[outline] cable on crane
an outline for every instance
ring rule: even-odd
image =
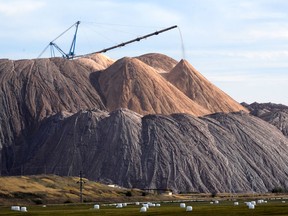
[[[63,58],[72,59],[74,58],[75,54],[76,40],[78,29],[78,27],[80,23],[80,21],[78,21],[75,23],[63,32],[49,43],[40,54],[38,57],[39,58],[41,57],[46,50],[47,50],[49,46],[51,50],[51,57],[53,53],[54,55],[55,57],[55,53],[53,48],[55,48],[61,53]],[[68,53],[65,53],[55,42],[55,41],[67,32],[72,28],[75,26],[76,28],[71,45]]]
[[[42,55],[48,48],[50,45],[51,52],[51,56],[55,56],[55,54],[54,47],[59,52],[61,53],[63,58],[70,59],[82,57],[86,57],[97,53],[103,53],[111,50],[117,48],[122,47],[126,45],[134,42],[138,42],[149,37],[171,30],[178,27],[177,25],[172,26],[168,28],[163,29],[149,34],[124,42],[120,43],[120,44],[91,53],[80,55],[76,55],[75,52],[77,34],[80,21],[78,21],[75,23],[58,36],[48,44],[38,57],[39,59]],[[75,26],[76,28],[71,45],[68,53],[66,53],[54,42],[68,31]]]

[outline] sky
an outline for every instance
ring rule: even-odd
[[[251,103],[256,102],[263,103],[267,102],[288,104],[287,92],[288,88],[288,0],[159,0],[147,0],[143,1],[131,0],[11,0],[0,0],[0,58],[19,59],[26,59],[37,58],[42,51],[50,42],[76,22],[80,21],[76,45],[76,54],[84,54],[93,52],[175,25],[180,27],[127,46],[109,51],[104,54],[116,60],[125,56],[133,57],[148,53],[161,53],[169,56],[178,61],[184,58],[190,62],[201,74],[237,101]],[[75,30],[74,26],[54,42],[62,49],[68,52]],[[48,48],[41,57],[50,57],[50,52]]]

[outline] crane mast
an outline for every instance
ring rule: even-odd
[[[62,57],[68,59],[73,59],[75,56],[76,41],[78,29],[80,22],[81,21],[78,21],[75,23],[58,36],[48,44],[40,54],[38,57],[39,59],[43,54],[50,46],[51,53],[51,57],[55,56],[55,54],[54,47],[60,54],[61,52]],[[76,28],[72,41],[69,51],[66,53],[54,42],[63,35],[72,28],[75,26]]]
[[[68,57],[72,58],[76,55],[75,54],[76,38],[78,30],[78,27],[80,23],[80,21],[77,21],[75,24],[76,28],[73,39],[71,45],[68,55]]]

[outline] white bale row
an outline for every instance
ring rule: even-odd
[[[252,202],[245,202],[249,209],[255,209],[256,202],[254,201],[250,201]]]
[[[116,206],[116,208],[122,208],[127,206],[127,203],[117,203]]]
[[[116,206],[116,208],[123,208],[123,204],[122,203],[118,203]]]
[[[149,202],[147,203],[143,203],[141,209],[140,207],[140,212],[148,212],[146,211],[150,208],[148,207],[160,207],[161,205],[160,204],[156,204]]]
[[[13,206],[11,206],[11,210],[14,211],[28,212],[27,211],[27,207]]]
[[[11,210],[16,211],[20,211],[20,206],[11,206]]]

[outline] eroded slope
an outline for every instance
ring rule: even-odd
[[[41,120],[60,111],[76,112],[79,110],[93,108],[106,109],[100,97],[90,81],[90,71],[85,67],[73,61],[69,61],[61,58],[53,58],[51,59],[19,60],[18,61],[6,60],[0,60],[0,84],[1,88],[0,95],[0,117],[1,121],[0,138],[0,146],[3,166],[2,170],[5,170],[11,166],[20,143],[29,142],[29,138],[38,127]],[[25,158],[25,155],[20,156]]]
[[[126,187],[149,188],[169,188],[176,191],[189,192],[195,191],[202,192],[249,192],[253,191],[262,192],[270,191],[276,186],[288,187],[286,180],[288,176],[288,140],[282,133],[269,123],[245,113],[217,114],[199,118],[186,114],[174,114],[169,116],[161,115],[148,115],[143,117],[131,111],[120,109],[109,114],[102,111],[83,111],[65,118],[53,117],[42,126],[33,139],[33,150],[26,151],[30,158],[21,162],[26,166],[24,171],[28,174],[36,171],[40,173],[44,171],[65,175],[77,175],[80,169],[91,179],[108,183],[115,183]],[[39,139],[39,137],[48,137],[44,140]]]
[[[281,130],[283,134],[287,137],[288,137],[288,107],[284,105],[280,104],[266,103],[261,104],[256,102],[251,104],[242,103],[250,112],[251,114],[260,118],[267,122],[268,122],[276,127],[280,130]]]
[[[208,110],[212,113],[219,112],[234,112],[242,110],[246,110],[245,108],[217,87],[210,82],[202,75],[190,64],[186,60],[182,60],[164,77],[170,82],[174,85],[192,100]]]

